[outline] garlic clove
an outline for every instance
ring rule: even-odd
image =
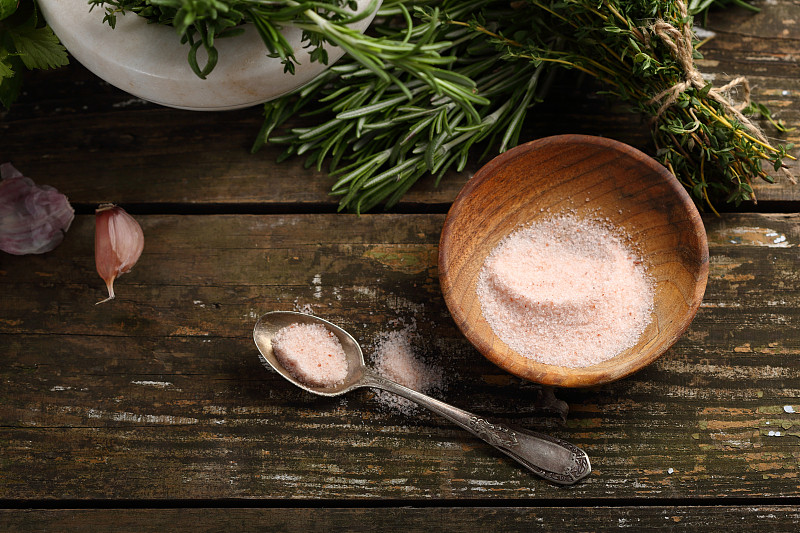
[[[95,256],[97,272],[105,282],[109,296],[97,304],[103,303],[115,298],[113,285],[116,278],[130,270],[138,260],[143,250],[144,244],[144,236],[141,227],[136,220],[123,209],[112,204],[102,204],[96,211],[95,244]]]
[[[60,244],[74,217],[74,211],[66,197],[55,189],[47,185],[39,186],[23,175],[9,163],[3,163],[0,167],[0,239],[0,250],[15,255],[39,254],[51,251]]]

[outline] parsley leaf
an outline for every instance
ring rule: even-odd
[[[27,20],[17,26],[7,30],[17,52],[24,65],[29,69],[47,69],[66,65],[68,61],[66,51],[56,36],[48,26],[38,26],[35,11]]]
[[[56,68],[68,64],[68,54],[55,35],[40,16],[34,0],[21,0],[18,5],[13,1],[15,10],[10,12],[3,11],[4,18],[0,21],[0,104],[8,109],[19,95],[22,84],[22,74],[24,70]]]

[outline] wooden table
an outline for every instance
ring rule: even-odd
[[[759,203],[706,219],[712,270],[704,302],[688,333],[655,364],[625,380],[592,389],[554,391],[570,407],[566,421],[544,408],[547,391],[507,374],[486,361],[458,332],[444,305],[437,280],[437,244],[447,207],[470,174],[450,175],[437,190],[423,182],[393,211],[356,216],[336,213],[328,176],[302,168],[302,160],[275,164],[279,148],[248,154],[261,120],[259,108],[223,113],[196,113],[162,108],[124,94],[75,65],[29,76],[23,97],[0,121],[0,155],[38,182],[52,185],[69,196],[78,214],[62,245],[44,256],[0,256],[0,531],[132,529],[139,531],[183,531],[380,529],[399,525],[408,530],[579,530],[718,527],[735,530],[796,531],[800,519],[800,188],[784,182],[758,187]],[[443,400],[566,439],[587,450],[594,465],[591,476],[574,487],[558,487],[539,480],[488,446],[434,415],[422,411],[411,417],[382,407],[368,390],[333,399],[313,398],[262,367],[250,335],[257,316],[274,309],[309,309],[350,329],[366,346],[398,324],[415,323],[425,352],[448,373]],[[712,15],[710,26],[718,36],[704,47],[703,72],[720,84],[737,75],[748,75],[756,98],[791,126],[800,126],[800,3],[791,0],[759,1],[759,15],[736,9]],[[606,135],[650,151],[646,124],[620,106],[576,88],[537,107],[529,138],[566,132]],[[105,293],[93,259],[94,207],[108,200],[124,205],[140,222],[147,238],[144,254],[132,272],[117,280],[117,300],[95,307]],[[799,142],[800,132],[778,135],[785,142]]]

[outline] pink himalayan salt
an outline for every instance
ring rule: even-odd
[[[380,375],[407,387],[427,394],[442,388],[442,374],[417,356],[412,344],[413,335],[409,328],[382,334],[376,342],[373,360],[374,370]],[[416,404],[406,399],[389,392],[375,390],[376,397],[383,406],[408,414],[416,408]]]
[[[653,289],[641,261],[606,227],[595,221],[579,219],[571,215],[561,215],[524,226],[504,238],[486,259],[479,277],[477,290],[483,315],[496,335],[511,348],[521,355],[542,363],[575,368],[590,366],[609,359],[635,344],[649,323],[653,304]]]
[[[297,379],[307,385],[329,387],[343,383],[347,376],[348,368],[347,359],[342,346],[338,338],[322,324],[292,324],[280,329],[272,339],[272,346],[274,354],[283,367],[287,370]]]

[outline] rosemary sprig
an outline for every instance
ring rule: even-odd
[[[387,77],[382,79],[352,57],[338,64],[290,97],[266,103],[266,120],[254,146],[255,151],[266,142],[285,143],[289,145],[284,156],[307,155],[307,164],[321,169],[325,161],[331,162],[329,169],[337,179],[331,193],[342,196],[339,208],[359,212],[367,211],[384,202],[391,207],[422,176],[434,173],[437,182],[448,169],[463,170],[474,145],[482,141],[497,141],[504,149],[518,143],[525,110],[536,101],[536,93],[543,68],[531,64],[515,64],[503,61],[504,54],[468,28],[449,24],[439,19],[437,10],[433,7],[424,21],[415,26],[396,27],[387,21],[379,25],[380,38],[388,42],[427,40],[448,46],[440,51],[453,59],[445,70],[421,64],[411,70],[398,60],[387,65]],[[294,128],[280,135],[272,135],[292,115],[323,117],[312,127]],[[447,83],[449,78],[471,80],[481,96],[450,91]],[[463,2],[444,2],[441,7],[456,7],[461,15],[470,12]],[[493,5],[508,11],[508,6],[498,2],[482,1],[481,6]],[[406,7],[400,2],[388,2],[386,8],[402,10]]]
[[[440,45],[437,51],[453,60],[436,70],[448,72],[459,80],[470,79],[481,101],[445,89],[446,74],[427,70],[433,66],[419,63],[408,69],[400,62],[386,61],[386,76],[377,75],[375,67],[354,53],[307,86],[265,106],[265,123],[253,149],[269,142],[288,144],[285,156],[306,155],[308,164],[322,168],[325,161],[336,179],[331,192],[341,196],[340,209],[362,212],[382,203],[392,206],[416,180],[430,172],[440,177],[449,168],[461,169],[478,142],[504,150],[517,144],[528,109],[540,99],[544,73],[567,68],[590,74],[606,85],[608,93],[652,117],[656,156],[687,188],[698,203],[713,209],[718,201],[738,202],[754,199],[751,178],[773,179],[761,168],[764,161],[779,170],[790,146],[772,146],[726,98],[699,77],[691,60],[700,56],[691,33],[690,7],[680,0],[579,0],[563,1],[521,0],[516,2],[449,0],[390,0],[385,3],[372,30],[383,40],[394,43]],[[316,125],[282,131],[283,126],[292,116],[313,117]],[[690,3],[696,9],[708,9],[709,1]],[[354,38],[354,45],[363,45],[366,38]]]
[[[271,0],[87,0],[91,6],[104,6],[106,14],[103,20],[114,28],[118,13],[132,12],[156,23],[175,26],[182,42],[189,44],[188,61],[197,76],[204,78],[212,71],[218,60],[215,39],[234,36],[242,32],[242,24],[248,22],[253,24],[259,33],[271,57],[279,57],[284,63],[286,72],[294,73],[296,61],[294,52],[279,30],[286,25],[302,29],[304,46],[310,48],[310,60],[327,64],[326,43],[343,48],[351,59],[382,81],[393,83],[409,101],[413,97],[397,74],[406,73],[430,86],[437,94],[449,97],[470,116],[470,121],[479,122],[481,118],[474,106],[487,104],[485,97],[478,94],[473,80],[447,68],[457,57],[441,53],[451,47],[450,41],[440,39],[441,35],[434,31],[417,32],[410,26],[395,38],[385,35],[371,37],[353,29],[347,25],[374,14],[380,2],[373,0],[358,13],[355,0]],[[411,17],[402,0],[387,0],[384,5],[395,9],[409,21]],[[202,47],[207,53],[207,62],[201,66],[196,55]],[[427,27],[433,29],[437,24],[438,12],[434,8],[429,15],[432,21]]]
[[[204,79],[214,68],[218,62],[217,39],[236,36],[243,32],[242,24],[251,23],[258,32],[270,57],[281,58],[287,73],[294,73],[296,61],[292,47],[280,32],[281,27],[295,23],[308,25],[327,24],[334,30],[346,29],[345,25],[373,13],[378,3],[373,4],[361,14],[356,15],[353,11],[356,7],[354,0],[320,0],[304,1],[282,0],[269,1],[261,0],[87,0],[90,8],[101,7],[105,10],[104,22],[115,28],[118,15],[123,15],[128,12],[141,16],[151,22],[175,27],[181,42],[189,46],[188,61],[195,74]],[[328,58],[324,46],[324,31],[304,32],[305,45],[311,49],[311,60],[327,64]],[[205,63],[201,66],[197,54],[201,48],[207,53]]]

